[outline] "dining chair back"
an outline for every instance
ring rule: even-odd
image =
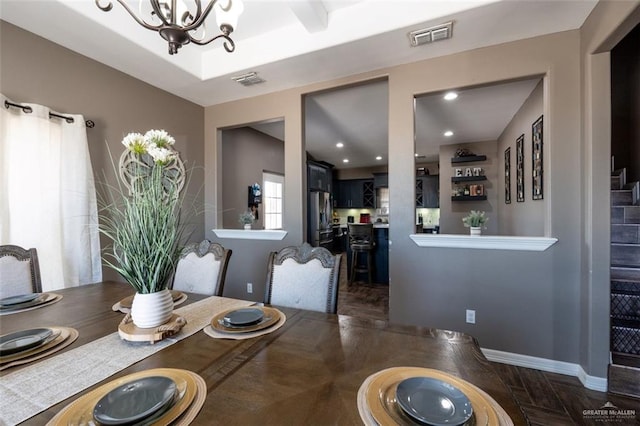
[[[265,298],[265,303],[282,306],[331,313],[337,313],[337,296],[341,258],[340,254],[333,255],[329,250],[321,247],[313,247],[304,242],[301,246],[294,246],[286,247],[277,252],[271,252],[269,259]]]
[[[209,295],[222,296],[223,293],[228,263],[233,250],[226,249],[221,245],[217,243],[212,243],[206,239],[201,242],[189,244],[182,251],[175,273],[173,283],[173,289],[182,291]]]
[[[42,293],[42,288],[37,251],[35,248],[25,249],[21,247],[13,245],[0,245],[0,298],[10,297],[22,294],[33,293]]]

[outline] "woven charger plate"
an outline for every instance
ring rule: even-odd
[[[226,333],[235,334],[254,332],[270,327],[277,323],[281,319],[281,315],[280,311],[274,308],[266,307],[254,306],[240,309],[259,309],[263,311],[264,317],[269,319],[250,326],[240,327],[228,327],[222,324],[223,318],[229,313],[238,309],[238,308],[227,310],[214,316],[211,321],[211,326],[214,330]]]
[[[29,305],[21,309],[10,309],[0,310],[0,315],[8,315],[28,311],[36,309],[50,305],[57,302],[63,298],[63,296],[59,294],[53,293],[42,293],[43,299],[37,304],[33,305]]]
[[[439,379],[456,387],[464,393],[470,401],[474,412],[471,424],[480,426],[499,425],[498,417],[491,402],[484,397],[475,386],[461,379],[438,370],[415,367],[396,367],[381,371],[373,377],[366,391],[365,398],[371,414],[377,423],[382,426],[391,425],[421,425],[404,413],[397,403],[396,398],[396,390],[399,383],[403,380],[414,377],[423,377]]]
[[[281,311],[275,309],[281,318],[273,325],[267,328],[251,332],[233,333],[222,332],[214,329],[210,324],[203,328],[204,333],[213,338],[240,340],[250,339],[271,333],[282,327],[286,321],[286,315]]]
[[[77,330],[67,327],[46,327],[54,331],[54,333],[59,332],[59,335],[54,339],[41,346],[33,348],[29,350],[9,355],[4,357],[0,357],[0,370],[2,370],[18,365],[26,364],[50,355],[68,346],[76,340],[79,334]]]
[[[186,426],[196,417],[206,399],[207,389],[205,381],[197,374],[187,370],[164,368],[157,368],[134,373],[111,381],[82,396],[64,408],[46,424],[49,425],[66,425],[70,426],[94,424],[93,415],[93,410],[95,406],[104,395],[122,385],[131,381],[146,377],[157,376],[169,377],[176,383],[178,390],[182,395],[181,399],[165,413],[153,422],[157,424],[167,425],[172,422],[176,425]]]

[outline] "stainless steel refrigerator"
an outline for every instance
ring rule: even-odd
[[[332,215],[331,195],[329,192],[311,191],[308,197],[308,242],[313,246],[319,246],[324,247],[330,250],[333,248],[333,238]]]

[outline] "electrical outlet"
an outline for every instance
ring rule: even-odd
[[[475,314],[476,314],[475,310],[466,309],[466,322],[471,324],[475,324]]]
[[[247,283],[247,293],[252,293],[253,291],[253,287],[252,283]]]

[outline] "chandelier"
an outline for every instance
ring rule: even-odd
[[[238,17],[243,11],[242,0],[209,0],[207,5],[203,9],[201,0],[192,0],[195,5],[194,12],[188,8],[183,0],[147,0],[151,7],[149,21],[136,15],[132,9],[126,4],[125,0],[117,0],[138,24],[149,30],[157,31],[169,44],[169,54],[176,54],[182,46],[191,42],[200,45],[205,45],[219,38],[224,39],[224,47],[227,52],[234,52],[235,44],[229,35],[236,29]],[[216,21],[221,33],[207,39],[204,23],[213,8],[215,12]],[[95,0],[96,6],[107,13],[113,8],[113,4],[110,0],[105,6],[100,5],[101,0]],[[141,16],[143,7],[143,0],[138,0]]]

